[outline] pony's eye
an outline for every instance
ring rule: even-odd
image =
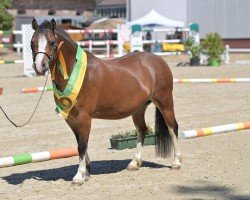
[[[49,44],[51,45],[49,46],[54,46],[55,44],[54,40],[53,42],[52,40]]]

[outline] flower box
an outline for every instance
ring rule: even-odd
[[[112,149],[121,150],[128,148],[131,149],[131,148],[135,148],[137,144],[137,137],[133,136],[133,137],[124,138],[120,139],[110,139],[111,147]],[[155,135],[153,134],[149,134],[151,135],[145,135],[144,146],[155,145]]]

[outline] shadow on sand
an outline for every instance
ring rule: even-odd
[[[181,194],[181,196],[185,196],[185,199],[190,200],[214,199],[231,200],[249,200],[250,196],[248,195],[237,194],[237,191],[233,188],[232,187],[219,185],[215,183],[207,181],[198,181],[194,182],[190,182],[188,186],[180,185],[176,185],[171,188],[177,192],[175,193]]]
[[[78,165],[71,165],[69,166],[51,169],[40,170],[21,173],[15,173],[1,178],[4,180],[8,182],[9,184],[16,185],[23,183],[25,180],[29,179],[33,179],[45,181],[55,181],[59,179],[62,179],[66,181],[71,181],[77,170]],[[127,159],[128,160],[112,160],[92,161],[91,164],[91,174],[93,175],[106,174],[116,173],[124,170],[127,166],[131,160]],[[156,168],[170,168],[170,166],[167,166],[150,162],[144,161],[142,165],[142,167]]]

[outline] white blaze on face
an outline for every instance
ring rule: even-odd
[[[38,52],[45,52],[47,44],[47,40],[46,38],[43,34],[39,34],[38,45]],[[42,66],[42,62],[45,55],[46,54],[38,53],[36,57],[35,63],[36,65],[36,69],[40,72],[42,73],[43,71]]]

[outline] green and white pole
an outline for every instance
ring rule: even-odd
[[[67,149],[51,150],[42,152],[22,154],[17,155],[12,157],[8,157],[0,158],[0,168],[18,165],[26,164],[34,162],[38,162],[56,159],[66,158],[71,157],[79,155],[78,154],[77,148],[65,148]]]

